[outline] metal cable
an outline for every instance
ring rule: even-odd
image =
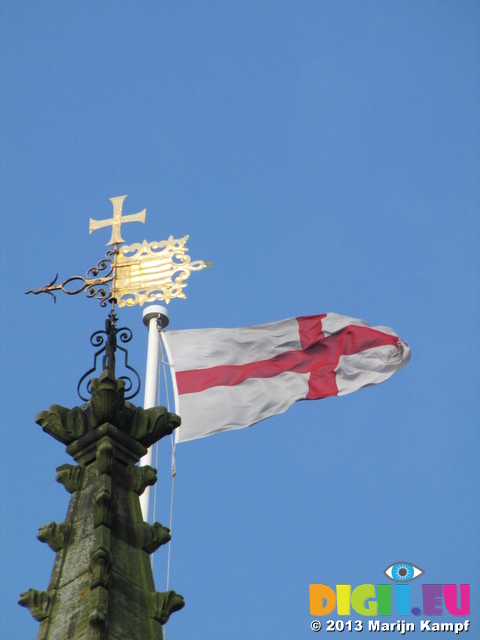
[[[173,511],[174,489],[176,471],[175,448],[175,439],[172,433],[170,437],[171,441],[172,452],[171,465],[171,472],[172,480],[171,493],[170,516],[169,527],[171,533],[173,524]],[[164,374],[167,405],[167,410],[170,411],[170,406],[169,393],[167,379],[166,366],[172,366],[166,360],[166,355],[164,351],[163,340],[161,343],[161,359],[164,369]],[[168,591],[169,587],[171,560],[171,538],[168,547],[167,572],[166,590]],[[166,623],[163,628],[163,635],[165,640],[166,636]]]

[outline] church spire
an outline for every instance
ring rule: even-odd
[[[41,527],[37,538],[48,545],[57,554],[47,591],[30,590],[21,594],[19,604],[28,608],[34,618],[41,622],[37,640],[108,640],[162,640],[162,626],[172,614],[184,606],[183,597],[173,591],[160,593],[155,591],[149,555],[170,540],[170,531],[159,523],[149,524],[143,521],[138,497],[147,486],[156,483],[156,470],[149,466],[139,467],[135,465],[153,443],[170,434],[180,423],[180,418],[161,406],[144,410],[125,400],[125,383],[106,368],[99,378],[91,381],[91,398],[84,406],[68,409],[55,404],[36,415],[36,421],[44,431],[67,446],[66,451],[76,461],[76,465],[65,464],[58,468],[56,478],[72,495],[65,523],[51,522]]]

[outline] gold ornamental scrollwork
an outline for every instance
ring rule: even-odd
[[[185,245],[189,237],[187,234],[184,238],[174,239],[172,235],[166,241],[137,243],[127,246],[122,246],[119,250],[117,257],[112,293],[119,307],[132,306],[162,300],[167,303],[174,298],[186,298],[183,290],[186,286],[185,280],[189,277],[191,271],[199,271],[213,264],[200,260],[192,261]]]

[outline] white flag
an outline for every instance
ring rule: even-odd
[[[319,315],[298,317],[258,326],[229,329],[204,329],[163,332],[162,336],[173,368],[177,411],[182,419],[182,425],[175,430],[176,442],[183,442],[227,430],[246,427],[284,411],[298,400],[317,399],[350,393],[362,387],[383,382],[406,364],[411,356],[409,346],[387,327],[372,327],[364,321],[331,313]]]

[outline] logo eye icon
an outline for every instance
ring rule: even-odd
[[[421,576],[424,572],[423,570],[415,565],[405,562],[396,562],[389,566],[384,571],[385,575],[392,580],[398,582],[409,582]]]

